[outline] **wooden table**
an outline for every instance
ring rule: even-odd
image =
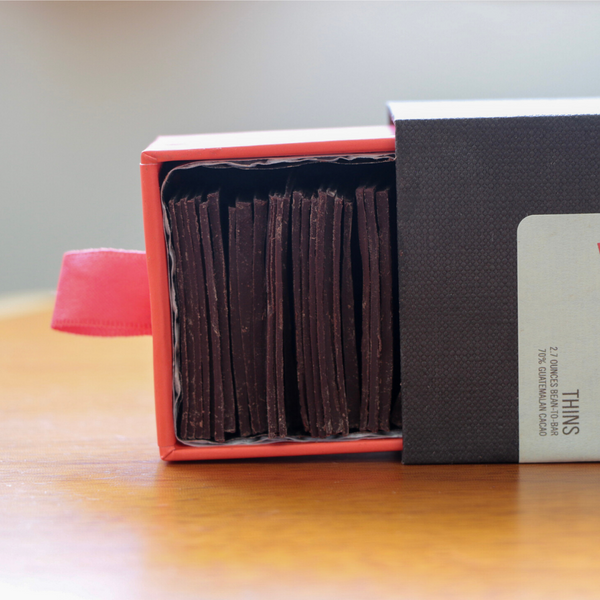
[[[94,339],[53,332],[49,329],[50,307],[48,302],[21,315],[0,317],[0,597],[55,598],[290,598],[600,598],[600,464],[403,467],[396,455],[381,455],[180,464],[161,463],[155,446],[150,338]]]

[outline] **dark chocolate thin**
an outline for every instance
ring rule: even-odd
[[[325,305],[325,271],[326,255],[329,250],[326,246],[327,202],[326,192],[319,192],[319,196],[316,202],[317,217],[315,261],[316,261],[315,270],[316,308],[317,318],[317,344],[320,379],[320,387],[323,409],[325,433],[330,436],[334,431],[332,419],[332,405],[335,401],[331,398],[330,389],[330,379],[335,376],[331,367],[332,363],[331,349],[328,344],[327,334],[330,324],[327,320]],[[315,204],[312,209],[315,210]]]
[[[332,246],[332,256],[333,278],[332,282],[333,342],[333,349],[337,381],[339,408],[338,406],[341,422],[341,433],[347,435],[349,431],[349,425],[343,356],[341,302],[341,288],[340,275],[341,267],[342,233],[343,199],[336,195],[334,202]]]
[[[254,334],[253,320],[254,314],[254,308],[249,300],[252,298],[253,260],[252,254],[253,250],[253,232],[252,205],[248,202],[238,202],[236,204],[236,250],[238,285],[238,292],[237,302],[240,318],[243,360],[247,385],[248,395],[255,398],[257,394],[254,368],[255,358],[255,353],[253,340]]]
[[[278,199],[275,228],[274,262],[275,292],[275,355],[277,403],[278,435],[282,437],[287,436],[287,427],[285,405],[285,372],[284,323],[284,250],[286,245],[284,239],[285,231],[286,212],[289,208],[289,199],[284,197]]]
[[[370,323],[371,361],[369,381],[370,385],[369,396],[369,407],[368,430],[372,432],[377,432],[379,428],[380,396],[380,366],[382,342],[381,337],[381,308],[380,285],[379,256],[379,238],[375,210],[375,188],[367,187],[364,192],[365,207],[366,211],[370,266],[371,297],[370,308],[371,312]]]
[[[267,249],[266,270],[267,292],[266,339],[266,394],[268,429],[268,437],[273,438],[278,437],[277,390],[276,357],[276,313],[275,254],[275,236],[277,211],[279,203],[277,197],[271,196],[269,204],[267,239]]]
[[[347,428],[342,417],[337,377],[333,336],[333,250],[332,246],[333,242],[334,206],[335,193],[331,191],[325,192],[321,191],[319,195],[323,198],[325,209],[325,221],[323,250],[324,280],[323,298],[324,314],[324,329],[325,339],[327,376],[332,424],[332,433],[336,434],[341,433]]]
[[[309,254],[309,322],[311,342],[311,349],[313,376],[315,408],[316,410],[317,432],[318,437],[326,437],[327,433],[325,427],[323,399],[320,369],[318,337],[317,297],[316,276],[317,264],[316,260],[318,208],[318,200],[314,195],[310,201],[311,208],[310,213]]]
[[[252,429],[254,434],[266,433],[268,428],[267,422],[266,377],[265,357],[266,353],[266,323],[267,301],[266,266],[265,256],[267,239],[268,207],[268,201],[254,198],[253,246],[253,271],[252,294],[252,305],[254,309],[253,337],[254,341],[254,366],[256,390],[256,394],[249,397]]]
[[[392,259],[390,229],[390,214],[388,190],[376,192],[376,213],[379,232],[379,249],[381,293],[381,344],[380,375],[380,413],[379,417],[380,431],[390,431],[390,413],[391,409],[394,359],[393,352],[393,316]]]
[[[202,353],[202,327],[206,320],[206,305],[202,304],[204,289],[202,254],[200,246],[194,198],[180,202],[181,210],[179,214],[179,231],[183,232],[186,248],[184,255],[184,265],[186,269],[187,294],[188,302],[186,309],[188,324],[190,332],[188,350],[192,349],[191,365],[194,370],[192,375],[194,388],[190,401],[191,417],[193,425],[192,439],[210,439],[210,428],[208,424],[210,419],[210,377],[201,369]],[[204,378],[208,376],[208,402],[200,390],[204,390]],[[190,355],[188,351],[188,360]]]
[[[236,232],[237,212],[235,207],[228,207],[229,221],[229,237],[228,241],[229,259],[229,278],[230,322],[232,357],[239,429],[242,437],[251,436],[250,418],[248,400],[248,389],[245,371],[238,290],[238,274],[236,240]]]
[[[349,424],[350,429],[358,429],[361,400],[361,395],[358,358],[357,353],[354,287],[352,271],[352,258],[351,254],[352,240],[353,206],[352,201],[344,200],[343,229],[343,241],[341,285],[342,289],[341,296],[342,333],[344,366]]]
[[[304,430],[301,410],[297,378],[298,367],[296,358],[295,343],[294,321],[292,299],[293,294],[292,281],[291,236],[291,182],[288,181],[283,199],[282,248],[283,315],[283,349],[284,371],[284,395],[285,417],[288,434],[296,435]]]
[[[356,191],[357,220],[358,226],[358,235],[362,267],[362,326],[361,349],[361,377],[362,381],[359,431],[367,431],[369,412],[370,371],[371,363],[371,327],[370,323],[371,311],[370,303],[371,295],[371,281],[368,236],[364,197],[365,188],[361,185]]]
[[[175,205],[175,213],[180,242],[182,246],[182,274],[185,290],[183,298],[184,317],[183,321],[187,352],[185,371],[188,381],[188,398],[189,406],[187,435],[192,439],[197,439],[198,433],[202,428],[202,415],[199,403],[201,403],[197,378],[199,371],[197,367],[200,359],[198,333],[199,317],[195,299],[197,292],[197,276],[194,266],[194,256],[192,236],[189,220],[189,203],[194,201],[185,199]]]
[[[224,408],[224,431],[231,433],[236,432],[235,403],[231,359],[228,300],[227,280],[221,219],[219,205],[219,193],[215,192],[207,195],[207,206],[213,250],[213,263],[215,271],[214,275],[218,301],[218,322],[221,339],[221,365],[223,380]]]
[[[206,270],[204,262],[202,245],[197,214],[197,208],[201,198],[197,197],[189,207],[189,222],[191,233],[194,261],[194,269],[197,279],[197,295],[195,299],[199,321],[199,349],[202,378],[201,412],[202,418],[200,431],[196,431],[197,437],[203,439],[211,439],[211,431],[212,381],[209,315],[207,293]]]
[[[311,314],[309,296],[311,286],[309,272],[310,238],[311,199],[301,196],[302,219],[300,241],[301,281],[302,288],[301,301],[301,314],[306,392],[310,436],[318,437],[317,418],[315,399],[314,376],[312,355],[310,318]]]
[[[304,362],[302,306],[303,289],[302,285],[301,248],[302,208],[302,194],[295,190],[292,197],[291,236],[293,304],[294,309],[297,370],[297,380],[300,408],[303,426],[307,433],[310,429],[307,404],[306,379]]]
[[[198,207],[201,237],[204,253],[206,272],[211,344],[213,360],[214,389],[213,404],[211,414],[211,429],[214,440],[218,442],[225,442],[224,429],[224,397],[221,355],[222,355],[220,330],[219,325],[218,295],[216,286],[211,235],[207,203],[202,201]]]
[[[183,439],[190,439],[192,432],[192,427],[190,423],[189,407],[191,394],[189,373],[190,363],[188,356],[188,346],[189,342],[187,333],[185,301],[186,291],[184,283],[184,276],[182,244],[176,215],[175,200],[173,199],[167,203],[171,233],[171,241],[175,257],[174,266],[174,276],[176,284],[179,331],[180,378],[181,382],[181,402],[179,416],[179,436]]]

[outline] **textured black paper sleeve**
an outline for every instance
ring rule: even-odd
[[[401,347],[404,453],[404,463],[477,463],[518,461],[518,326],[517,303],[517,228],[521,220],[531,214],[595,213],[600,211],[600,116],[568,116],[396,121]]]

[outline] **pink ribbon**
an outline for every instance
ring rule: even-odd
[[[149,288],[145,252],[101,248],[66,252],[63,258],[51,328],[61,331],[94,336],[131,336],[151,334],[151,326]]]

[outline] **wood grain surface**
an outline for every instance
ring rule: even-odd
[[[0,317],[0,597],[79,598],[410,598],[595,598],[600,596],[600,466],[596,464],[403,467],[395,454],[177,464],[161,463],[155,444],[150,338],[92,339],[50,331],[50,306],[46,304],[26,314]]]

